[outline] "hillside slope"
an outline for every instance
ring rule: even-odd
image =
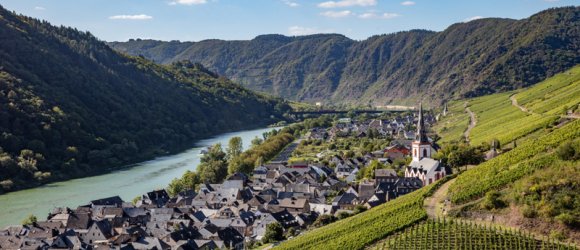
[[[527,137],[533,132],[542,133],[538,130],[550,127],[562,116],[567,116],[566,112],[574,110],[580,114],[580,65],[556,75],[530,87],[513,91],[453,102],[449,106],[449,115],[443,118],[434,128],[442,138],[442,142],[459,141],[469,122],[469,117],[464,111],[464,107],[469,107],[476,115],[477,124],[470,133],[471,145],[478,145],[485,142],[489,143],[494,139],[498,139],[502,146],[511,143],[515,140]]]
[[[131,58],[114,51],[87,32],[81,32],[72,28],[52,26],[48,23],[12,13],[0,7],[0,192],[18,189],[52,181],[101,172],[106,169],[147,159],[160,154],[190,146],[197,139],[205,138],[221,132],[264,125],[279,119],[290,108],[279,100],[256,94],[220,77],[197,64],[181,62],[166,66],[157,65],[142,58]]]
[[[210,69],[227,76],[253,89],[296,100],[357,103],[361,104],[414,103],[419,98],[436,103],[455,97],[476,96],[495,92],[515,89],[533,84],[580,63],[580,6],[546,10],[522,20],[490,18],[455,24],[440,32],[416,30],[386,35],[374,36],[362,41],[355,41],[340,35],[333,34],[292,37],[277,35],[263,35],[249,41],[232,41],[210,40],[198,42],[165,42],[149,40],[136,40],[108,43],[113,49],[133,55],[142,55],[162,64],[186,59],[201,63]]]
[[[458,231],[471,233],[429,241],[432,249],[476,249],[481,245],[552,245],[556,248],[564,245],[552,244],[555,239],[580,245],[580,185],[579,173],[580,159],[580,119],[565,118],[554,127],[552,122],[560,117],[564,107],[578,106],[580,66],[541,82],[514,95],[529,111],[538,113],[529,114],[512,105],[509,98],[512,93],[502,93],[458,101],[450,108],[451,114],[444,118],[442,122],[449,121],[458,122],[467,128],[467,117],[463,112],[463,103],[476,103],[470,106],[476,110],[489,104],[491,110],[496,109],[493,103],[481,100],[502,100],[495,103],[510,111],[500,115],[489,114],[482,117],[482,124],[503,120],[503,116],[511,113],[524,114],[520,117],[512,117],[514,124],[520,123],[520,127],[498,124],[486,127],[486,132],[476,133],[476,143],[484,142],[487,134],[494,136],[505,135],[502,144],[510,143],[510,138],[525,138],[518,141],[516,147],[490,160],[461,173],[451,182],[441,201],[450,199],[451,203],[443,214],[460,217],[471,222]],[[453,228],[448,225],[438,225],[433,233],[422,234],[423,230],[432,230],[434,227],[416,226],[410,230],[405,229],[425,220],[427,214],[423,201],[439,188],[437,183],[352,217],[311,231],[281,244],[279,249],[320,249],[328,247],[335,249],[361,249],[373,244],[378,248],[423,249],[420,245],[425,238],[435,235],[443,236]],[[511,228],[519,228],[526,236],[522,238],[520,233],[501,231],[489,228],[490,224]],[[550,123],[536,122],[528,127],[529,119],[537,116],[546,117]],[[463,130],[453,128],[453,134],[462,134]],[[539,241],[546,236],[552,237],[549,242]],[[435,209],[440,209],[444,204],[438,204]],[[442,133],[443,141],[447,135]]]

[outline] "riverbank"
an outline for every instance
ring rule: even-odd
[[[261,137],[264,132],[270,131],[274,128],[259,128],[261,129],[248,130],[226,133],[197,142],[194,147],[177,154],[158,157],[152,160],[139,163],[126,167],[118,168],[113,171],[99,175],[52,183],[37,187],[0,195],[0,228],[13,224],[19,224],[23,218],[29,214],[34,214],[40,219],[44,219],[50,210],[55,207],[67,206],[74,207],[87,203],[91,200],[118,195],[124,200],[129,201],[135,197],[151,190],[165,188],[172,179],[179,177],[187,170],[195,170],[199,162],[201,149],[216,143],[226,145],[231,137],[238,136],[242,138],[244,148],[248,148],[251,142],[256,136]]]
[[[135,157],[129,161],[121,162],[118,164],[113,164],[112,166],[94,167],[89,169],[85,168],[81,170],[73,169],[65,174],[61,173],[54,174],[49,178],[43,181],[17,182],[9,191],[3,190],[0,186],[0,195],[2,195],[13,192],[34,188],[53,183],[60,182],[80,178],[91,177],[105,174],[131,167],[142,162],[149,161],[157,158],[179,153],[195,147],[199,141],[207,140],[222,134],[230,133],[233,131],[229,130],[230,131],[219,131],[203,138],[193,139],[192,142],[177,145],[167,148],[168,145],[162,145],[160,144],[158,148],[152,149],[142,152],[140,152],[138,157]],[[283,122],[269,125],[265,124],[257,125],[254,124],[238,128],[238,131],[243,131],[252,130],[258,128],[270,128],[283,127],[276,125]]]

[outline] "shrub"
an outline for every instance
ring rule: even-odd
[[[331,223],[337,220],[337,218],[331,215],[322,215],[318,217],[312,225],[314,227],[320,227]]]
[[[283,230],[283,228],[281,224],[277,222],[273,222],[275,223],[268,224],[266,227],[266,231],[263,239],[263,243],[267,243],[280,241],[284,239]]]
[[[522,213],[525,218],[535,218],[537,216],[537,212],[535,208],[531,206],[527,205],[525,205],[522,209]]]
[[[347,212],[340,212],[339,214],[338,212],[337,218],[340,220],[347,218],[351,216],[351,214]]]
[[[492,191],[487,192],[483,201],[481,204],[481,207],[489,210],[502,208],[506,206],[505,202],[498,197],[500,197],[500,193],[492,190]]]
[[[560,159],[565,160],[573,160],[575,157],[576,153],[574,148],[571,142],[570,143],[569,141],[564,143],[557,148],[557,153]]]
[[[573,226],[577,224],[577,219],[572,215],[568,213],[563,213],[555,217],[556,220],[565,225],[569,226]]]
[[[31,214],[27,216],[22,222],[23,225],[31,225],[37,222],[37,217],[34,215]]]

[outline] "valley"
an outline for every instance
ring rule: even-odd
[[[159,249],[580,249],[580,8],[557,1],[528,2],[524,9],[520,3],[501,3],[515,7],[506,18],[480,16],[462,17],[465,13],[440,16],[448,25],[421,23],[437,31],[418,29],[354,38],[350,35],[380,27],[410,27],[393,25],[447,9],[420,1],[389,2],[340,0],[305,4],[301,1],[244,2],[199,1],[143,2],[139,6],[149,14],[108,13],[112,10],[139,10],[129,2],[108,8],[80,1],[70,6],[90,8],[95,12],[81,17],[64,12],[60,1],[36,3],[7,0],[5,4],[35,12],[30,17],[0,6],[0,249]],[[312,27],[289,26],[287,35],[269,34],[297,13]],[[470,2],[456,7],[466,11],[490,3]],[[108,34],[106,42],[84,28],[89,27],[99,34]],[[65,26],[74,18],[79,28]],[[130,40],[112,43],[111,37]],[[186,41],[172,40],[176,33]],[[348,30],[349,37],[334,32]],[[223,39],[207,39],[221,33]]]

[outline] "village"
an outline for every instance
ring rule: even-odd
[[[171,197],[166,190],[157,190],[146,193],[133,202],[127,202],[117,196],[91,201],[86,205],[75,208],[56,208],[42,221],[35,221],[27,225],[8,227],[0,232],[0,249],[91,249],[95,248],[128,249],[244,249],[260,243],[272,234],[270,225],[275,224],[285,237],[294,237],[302,231],[321,226],[377,206],[430,184],[451,173],[451,169],[440,162],[431,158],[438,148],[437,144],[427,136],[427,128],[437,121],[433,114],[424,114],[421,107],[418,112],[386,119],[372,118],[364,120],[341,118],[330,128],[321,127],[313,128],[299,139],[289,145],[272,160],[254,169],[253,174],[247,175],[239,172],[231,175],[222,183],[204,183],[196,190],[188,190]],[[356,142],[369,137],[389,145],[374,145],[373,151],[360,150],[340,155],[333,151],[305,152],[310,144],[333,145],[326,148],[335,148],[338,141]],[[315,153],[314,159],[299,157],[309,153]]]

